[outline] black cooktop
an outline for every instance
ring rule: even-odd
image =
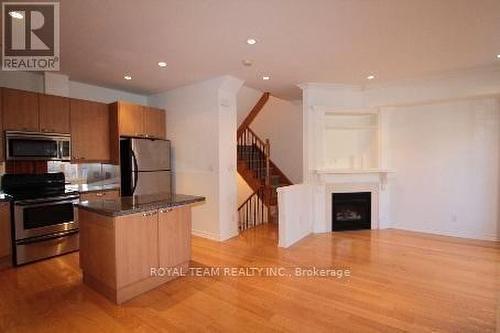
[[[13,197],[14,200],[23,200],[45,198],[75,194],[79,192],[72,190],[66,190],[65,185],[65,178],[64,173],[44,173],[42,174],[5,174],[2,178],[2,182],[1,187],[3,192]]]

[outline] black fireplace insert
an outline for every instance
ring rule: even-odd
[[[369,229],[371,228],[371,192],[357,192],[355,193],[332,193],[332,231],[354,230]]]

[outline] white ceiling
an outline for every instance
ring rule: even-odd
[[[176,0],[61,0],[61,70],[75,80],[141,93],[159,92],[219,75],[230,74],[245,80],[245,84],[287,99],[300,98],[300,91],[295,84],[302,82],[323,82],[353,84],[365,84],[367,75],[374,72],[377,78],[372,82],[386,82],[452,71],[500,64],[496,56],[500,51],[500,0]],[[251,59],[255,65],[247,68],[241,64],[243,59]],[[244,42],[250,36],[259,41],[251,47]],[[168,63],[167,69],[160,69],[157,64],[161,59]],[[122,80],[125,72],[134,76],[132,81]],[[262,81],[262,75],[271,75],[271,81]]]

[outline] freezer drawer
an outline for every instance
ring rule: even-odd
[[[153,172],[137,172],[136,183],[135,190],[133,194],[134,195],[152,194],[162,192],[172,192],[172,175],[170,171],[155,171]]]

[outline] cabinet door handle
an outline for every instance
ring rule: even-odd
[[[153,216],[157,214],[157,212],[155,211],[151,212],[147,212],[143,213],[144,218],[145,217],[149,216]]]
[[[96,193],[97,198],[98,197],[101,197],[105,195],[104,193],[100,192]]]

